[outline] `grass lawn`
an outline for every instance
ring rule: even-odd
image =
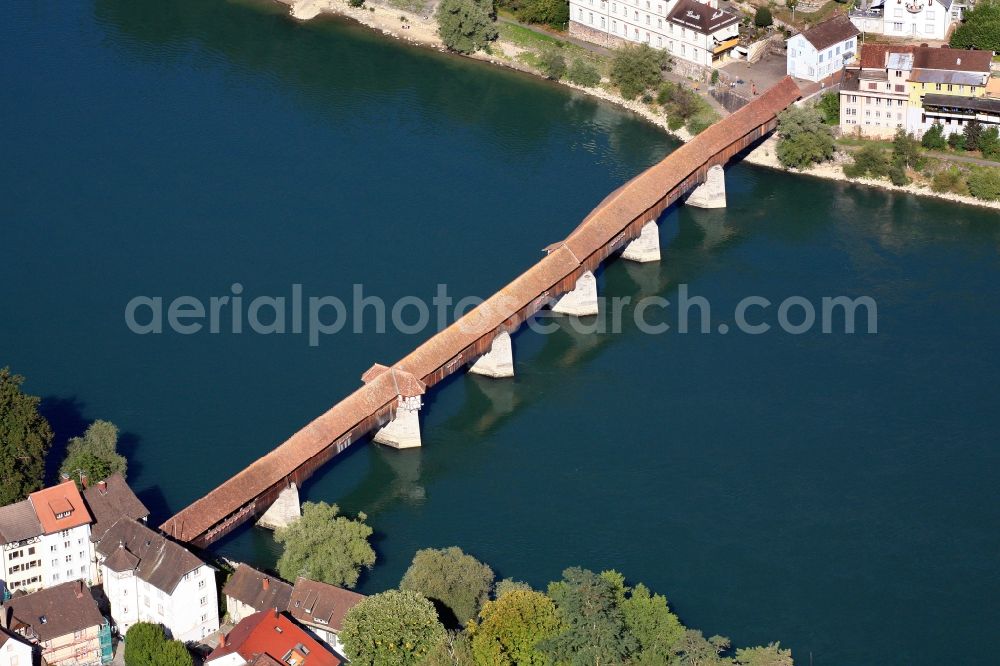
[[[606,73],[607,67],[606,58],[550,34],[536,32],[523,26],[500,21],[498,25],[499,38],[504,41],[510,42],[531,52],[519,56],[520,61],[537,68],[538,56],[543,52],[550,49],[559,49],[569,65],[573,60],[581,59],[586,61],[597,68],[601,73]]]

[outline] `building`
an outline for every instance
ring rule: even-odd
[[[272,609],[252,614],[240,621],[228,635],[221,637],[218,647],[204,659],[206,666],[243,666],[247,664],[258,666],[340,666],[345,661],[319,643],[304,630],[289,619],[284,613]]]
[[[266,610],[275,609],[282,611],[287,608],[292,592],[292,586],[283,580],[263,573],[241,562],[222,590],[226,600],[227,613],[231,622],[237,623],[253,613]]]
[[[643,43],[669,52],[676,61],[709,67],[721,60],[738,42],[739,17],[734,13],[718,8],[716,0],[703,3],[695,0],[570,0],[570,34],[604,46],[614,47],[632,43]]]
[[[94,520],[91,526],[91,539],[96,542],[120,518],[128,518],[145,523],[150,513],[146,507],[133,492],[119,472],[84,489],[82,496]]]
[[[90,529],[93,519],[73,481],[67,480],[57,485],[32,493],[26,500],[0,508],[0,541],[3,563],[2,578],[3,592],[8,595],[18,591],[30,592],[67,581],[82,580],[92,585],[97,576]]]
[[[289,614],[299,623],[311,631],[319,640],[343,655],[343,647],[339,639],[345,614],[354,606],[364,599],[364,595],[328,584],[299,577],[293,586],[287,609]]]
[[[219,629],[219,622],[214,570],[185,548],[131,518],[121,518],[107,529],[96,544],[106,596],[110,602],[111,614],[119,634],[124,635],[130,626],[141,621],[163,624],[174,639],[185,641],[199,640]]]
[[[996,109],[985,99],[986,87],[989,81],[991,54],[985,51],[973,51],[923,46],[871,44],[862,46],[859,67],[847,70],[841,89],[841,125],[844,131],[855,130],[868,137],[891,137],[899,126],[919,137],[936,121],[942,122],[947,133],[962,131],[971,118],[981,118],[983,122],[995,122]]]
[[[31,643],[27,640],[9,631],[0,625],[0,666],[34,666],[34,649]],[[3,620],[7,619],[5,615]]]
[[[95,666],[108,663],[112,658],[110,627],[106,619],[101,615],[96,602],[82,581],[66,582],[26,595],[14,597],[4,604],[2,610],[9,632],[40,647],[43,662],[49,666]]]
[[[952,0],[874,0],[865,7],[851,12],[850,18],[860,31],[916,40],[946,40],[951,25],[961,19],[963,4],[956,3]]]
[[[843,69],[846,64],[853,61],[857,52],[858,36],[860,32],[847,16],[840,15],[818,24],[802,33],[793,36],[787,40],[786,73],[797,78],[817,82]]]

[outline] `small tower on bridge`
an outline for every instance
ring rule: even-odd
[[[407,371],[396,368],[392,368],[376,363],[362,375],[362,381],[367,384],[383,377],[387,373],[397,394],[394,418],[374,434],[373,441],[398,449],[418,447],[422,446],[418,413],[422,405],[422,396],[426,390],[425,383]]]

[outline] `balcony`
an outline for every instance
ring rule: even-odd
[[[715,40],[715,45],[712,50],[712,54],[719,54],[736,46],[739,42],[739,37],[734,38],[719,42],[718,40]]]

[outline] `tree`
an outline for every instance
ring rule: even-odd
[[[823,118],[816,109],[793,107],[780,113],[778,117],[778,129],[779,141],[776,152],[778,158],[782,165],[788,168],[804,168],[812,164],[829,160],[834,156],[835,146],[832,132],[829,126],[823,123]]]
[[[365,522],[367,515],[359,512],[357,521],[339,515],[339,507],[322,502],[316,503],[307,502],[302,505],[302,517],[289,526],[276,531],[274,539],[285,546],[277,565],[278,571],[283,578],[294,581],[299,575],[330,584],[352,588],[356,585],[362,567],[370,569],[375,561],[375,554],[368,540],[373,531]]]
[[[540,68],[547,78],[558,81],[566,74],[567,66],[564,56],[554,49],[548,49],[541,54],[540,61]]]
[[[20,388],[24,380],[23,376],[13,375],[7,367],[0,369],[0,506],[19,501],[42,487],[45,473],[45,458],[52,444],[53,433],[48,422],[38,411],[40,398],[22,393]]]
[[[560,627],[555,605],[548,597],[537,591],[521,589],[511,589],[494,601],[487,602],[480,613],[480,622],[469,625],[472,638],[472,650],[476,663],[482,666],[545,666],[549,661],[547,655],[536,648],[539,643],[553,637]]]
[[[638,584],[621,603],[627,629],[638,641],[640,649],[636,664],[667,664],[672,654],[672,649],[684,634],[685,629],[675,614],[670,611],[665,597],[658,594],[652,594],[644,584]]]
[[[352,664],[377,666],[404,666],[420,663],[446,639],[446,633],[431,602],[420,594],[412,591],[391,590],[367,597],[350,609],[345,616],[339,637]]]
[[[526,583],[508,578],[495,583],[495,597],[498,599],[508,592],[517,590],[530,591],[532,590],[531,586]]]
[[[476,666],[471,644],[471,639],[466,631],[447,631],[444,639],[435,646],[421,662],[421,666]]]
[[[728,638],[720,636],[715,636],[705,639],[701,631],[688,629],[674,646],[674,659],[670,664],[678,666],[721,666],[725,664],[732,664],[731,660],[721,656],[731,646]]]
[[[489,595],[494,578],[493,570],[456,546],[444,549],[425,549],[417,551],[400,584],[400,589],[418,592],[450,612],[457,623],[463,624],[474,618]]]
[[[652,48],[647,44],[625,46],[615,50],[611,65],[610,78],[612,84],[619,88],[621,95],[626,99],[631,100],[648,90],[657,86],[662,82],[662,72],[668,63],[668,56],[664,51]]]
[[[963,21],[953,33],[950,42],[950,47],[964,49],[976,49],[992,51],[1000,51],[1000,0],[978,0],[972,8],[966,10]]]
[[[600,83],[601,77],[596,68],[581,59],[576,59],[571,64],[568,69],[566,77],[569,81],[585,87],[594,87]]]
[[[868,144],[853,154],[853,163],[843,167],[844,174],[850,178],[857,178],[867,176],[878,178],[884,177],[888,174],[890,163],[883,148],[876,144]]]
[[[495,12],[492,0],[441,0],[436,13],[439,34],[447,48],[463,53],[472,53],[485,47],[496,38],[498,33],[495,21]]]
[[[126,666],[192,666],[193,661],[190,653],[181,641],[167,639],[163,625],[144,622],[138,622],[130,627],[126,633],[125,642],[124,659]]]
[[[521,0],[514,11],[517,18],[529,23],[547,24],[557,28],[565,26],[569,20],[569,3],[565,0]]]
[[[964,149],[968,151],[975,151],[980,149],[980,141],[983,131],[983,125],[978,121],[974,119],[968,122],[965,126],[963,132],[965,139]]]
[[[764,28],[773,24],[773,18],[770,9],[762,6],[757,8],[754,17],[754,24],[759,28]]]
[[[974,168],[967,179],[968,188],[973,197],[985,200],[992,201],[1000,200],[1000,168]]]
[[[557,613],[563,628],[557,635],[541,643],[538,647],[559,663],[568,663],[574,666],[620,663],[638,649],[637,641],[627,630],[623,613],[618,603],[618,594],[615,584],[589,570],[574,567],[565,570],[561,581],[549,584],[548,595],[556,603]]]
[[[817,106],[822,114],[824,122],[829,125],[838,125],[840,118],[840,96],[838,92],[831,92],[825,94],[821,97]]]
[[[105,479],[117,472],[125,478],[127,471],[127,459],[117,452],[118,429],[112,422],[97,420],[90,425],[83,436],[71,438],[68,443],[66,457],[60,468],[61,475],[75,480],[80,484],[80,473],[86,474],[92,481]]]
[[[791,650],[782,650],[779,643],[772,643],[765,647],[741,648],[736,651],[735,658],[736,663],[742,666],[793,666],[794,663],[791,654]]]
[[[935,192],[949,192],[964,195],[971,194],[959,168],[953,166],[949,168],[943,169],[934,174],[931,185],[931,189]]]
[[[1000,159],[1000,130],[995,125],[983,130],[979,138],[979,148],[984,158],[995,160]]]
[[[943,125],[939,122],[934,122],[931,127],[924,134],[921,140],[922,146],[930,150],[944,150],[947,146],[947,141],[944,136],[944,130]]]
[[[964,133],[952,133],[947,137],[947,142],[950,147],[955,150],[966,150],[966,139]]]

